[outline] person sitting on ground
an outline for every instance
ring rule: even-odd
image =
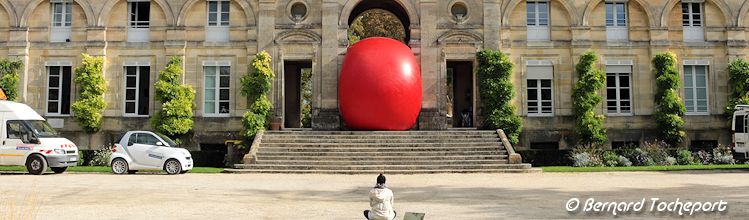
[[[371,210],[365,210],[364,213],[365,218],[372,220],[394,220],[397,214],[393,208],[393,202],[394,198],[393,193],[386,185],[386,179],[384,175],[380,174],[377,178],[377,182],[373,189],[371,189],[369,193]]]

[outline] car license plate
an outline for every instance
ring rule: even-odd
[[[72,162],[77,162],[78,161],[77,157],[71,157],[69,161]]]

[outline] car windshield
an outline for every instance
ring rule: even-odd
[[[44,138],[59,137],[57,131],[52,128],[46,121],[42,120],[29,120],[25,121],[27,126],[31,129],[36,136],[40,138]]]
[[[165,143],[165,144],[171,147],[177,147],[177,144],[170,138],[162,134],[156,134],[167,143]]]

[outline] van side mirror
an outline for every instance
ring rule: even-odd
[[[127,146],[131,146],[135,144],[133,142],[129,142],[128,141]]]
[[[157,141],[159,142],[156,142],[156,146],[164,146],[164,145],[161,141]]]

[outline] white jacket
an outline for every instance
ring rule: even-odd
[[[386,188],[373,188],[370,192],[370,203],[371,209],[368,216],[369,220],[391,220],[395,218],[395,213],[393,207],[393,193],[390,189]]]

